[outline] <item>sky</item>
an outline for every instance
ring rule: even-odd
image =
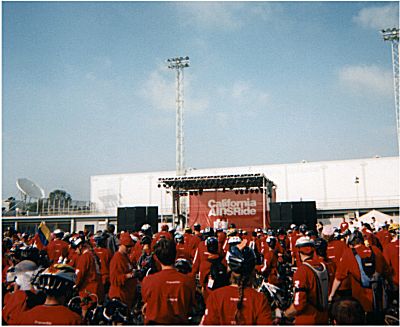
[[[380,30],[398,26],[399,8],[398,2],[2,2],[2,198],[19,195],[15,183],[18,178],[29,178],[44,188],[46,194],[56,189],[66,190],[76,200],[90,200],[90,177],[95,175],[175,170],[175,71],[167,68],[166,59],[179,56],[190,56],[190,67],[184,70],[184,115],[185,167],[206,168],[350,159],[397,155],[396,123],[390,43],[384,42]]]

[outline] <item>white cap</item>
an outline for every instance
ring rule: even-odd
[[[296,226],[296,224],[291,224],[290,227],[292,229],[294,229]]]

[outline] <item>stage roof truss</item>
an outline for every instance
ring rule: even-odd
[[[170,188],[173,189],[186,191],[220,189],[232,190],[256,188],[265,188],[269,190],[275,186],[273,182],[266,178],[264,174],[239,174],[235,175],[225,175],[203,176],[178,177],[168,178],[158,178],[159,183],[158,187]]]

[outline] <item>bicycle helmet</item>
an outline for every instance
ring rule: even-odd
[[[214,229],[211,227],[206,227],[204,230],[203,235],[206,237],[210,237],[215,235],[214,233]]]
[[[181,273],[186,274],[190,273],[192,270],[192,265],[190,261],[186,259],[180,258],[176,260],[175,265],[174,265],[176,270]]]
[[[209,253],[216,254],[218,253],[218,239],[216,237],[212,236],[213,237],[208,237],[205,242],[207,247],[207,250]]]
[[[182,243],[183,245],[184,241],[184,235],[182,233],[176,232],[178,233],[175,233],[174,239],[176,243]]]
[[[229,246],[232,246],[240,244],[242,241],[242,239],[238,236],[234,236],[229,238],[228,237],[228,242]]]
[[[315,236],[316,236],[316,234],[313,230],[310,230],[306,231],[305,235],[310,237]]]
[[[315,247],[315,242],[308,236],[302,236],[297,239],[295,245],[297,248],[308,247]]]
[[[199,223],[195,223],[193,226],[194,230],[196,231],[200,231],[201,229],[201,225]]]
[[[103,315],[106,320],[111,323],[115,323],[126,324],[128,321],[129,310],[127,306],[123,303],[117,299],[113,298],[115,299],[110,300],[104,308],[103,311]]]
[[[43,290],[46,295],[57,296],[66,295],[71,292],[75,282],[76,277],[74,268],[68,265],[64,264],[56,264],[46,269],[36,277],[33,283],[39,290]]]
[[[142,224],[141,230],[143,234],[151,237],[153,234],[151,226],[148,224],[144,224],[143,226]]]
[[[70,238],[70,242],[72,250],[73,249],[77,249],[79,246],[80,245],[85,243],[85,239],[84,237],[79,235],[80,236],[74,236]]]
[[[307,225],[303,224],[299,226],[299,231],[300,233],[305,234],[307,231]]]
[[[314,242],[317,255],[322,257],[326,257],[327,253],[328,243],[325,239],[321,238],[317,238]]]
[[[64,232],[60,229],[55,229],[53,233],[56,238],[58,238],[62,239],[64,235]]]
[[[229,267],[233,272],[238,274],[247,276],[251,274],[255,268],[256,262],[256,256],[253,250],[248,247],[244,247],[241,251],[237,246],[233,246],[228,252],[227,257],[227,262]]]
[[[285,235],[285,229],[283,227],[279,227],[277,230],[277,234],[280,235]]]
[[[95,234],[94,239],[96,246],[101,247],[105,247],[106,243],[106,240],[108,235],[105,234],[100,232],[101,233],[96,233],[96,236]]]

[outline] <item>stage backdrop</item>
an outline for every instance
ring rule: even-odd
[[[189,224],[192,228],[195,223],[200,223],[203,229],[207,226],[213,227],[216,220],[224,220],[229,223],[235,223],[238,228],[249,230],[254,230],[254,228],[263,228],[263,198],[264,194],[259,193],[237,194],[233,191],[220,192],[214,191],[205,191],[200,195],[190,195],[190,207]],[[269,225],[268,213],[266,211],[266,225]],[[266,200],[265,207],[267,211],[268,205]]]

